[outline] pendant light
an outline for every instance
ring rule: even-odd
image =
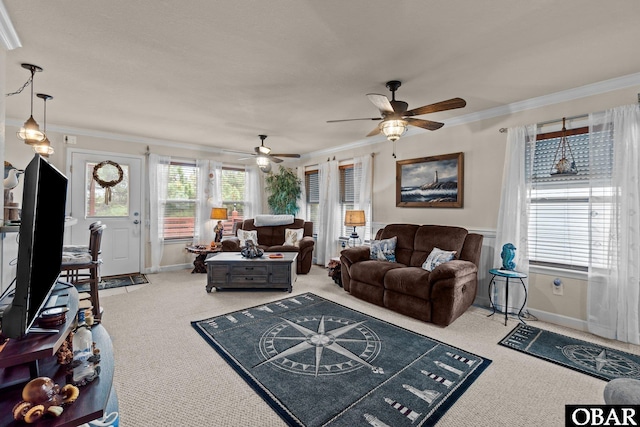
[[[35,73],[43,71],[41,67],[35,65],[23,63],[21,66],[26,69],[30,70],[31,74],[30,84],[31,88],[31,105],[30,116],[24,124],[17,134],[18,138],[22,140],[29,145],[34,145],[42,142],[45,138],[44,133],[40,131],[38,124],[33,117],[33,80]]]
[[[566,118],[563,118],[562,134],[554,158],[550,174],[553,176],[560,175],[576,175],[578,171],[574,157],[569,143],[566,137],[566,125],[565,127]]]
[[[49,157],[49,155],[53,154],[54,150],[46,134],[46,105],[47,101],[53,99],[53,97],[46,94],[39,93],[35,95],[44,100],[44,113],[43,122],[44,136],[45,134],[44,140],[34,145],[33,146],[35,152],[42,155],[44,157]]]

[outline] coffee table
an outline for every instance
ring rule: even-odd
[[[296,264],[297,252],[283,252],[279,258],[270,258],[269,255],[275,254],[266,252],[261,258],[245,258],[238,252],[222,252],[217,254],[209,254],[205,261],[207,268],[207,278],[206,291],[210,292],[214,287],[217,291],[235,289],[252,289],[256,290],[273,289],[281,289],[290,292],[297,277],[296,272]]]

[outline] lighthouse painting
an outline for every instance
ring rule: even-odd
[[[463,204],[463,175],[464,169],[463,152],[400,161],[396,161],[396,207],[432,207],[461,208]]]

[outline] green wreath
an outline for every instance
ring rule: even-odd
[[[109,205],[108,204],[111,200],[111,188],[123,181],[123,177],[124,175],[123,170],[119,164],[110,160],[106,160],[99,163],[94,166],[92,175],[94,180],[103,188],[105,188],[105,204]],[[100,178],[98,174],[100,169],[106,165],[110,165],[117,168],[118,174],[118,178],[114,180],[109,181],[105,181]]]

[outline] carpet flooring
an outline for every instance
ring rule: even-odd
[[[544,330],[528,325],[518,324],[499,344],[513,349],[551,362],[600,379],[607,381],[617,378],[629,378],[640,379],[640,355],[629,353],[560,334]]]
[[[455,402],[489,365],[492,361],[327,300],[312,293],[304,294],[194,322],[193,326],[236,371],[290,426],[352,426],[364,423],[393,426],[406,424],[433,425]]]

